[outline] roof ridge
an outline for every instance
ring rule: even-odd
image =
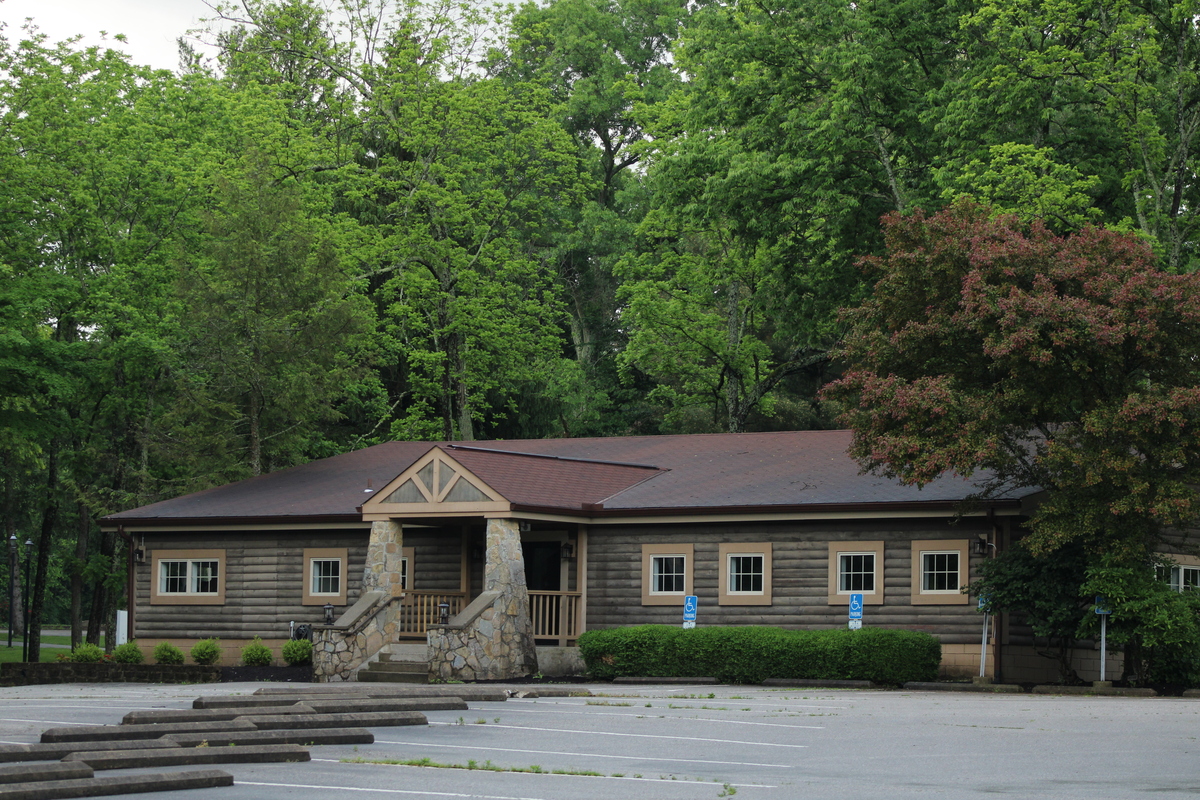
[[[446,449],[479,452],[493,454],[510,455],[561,461],[598,464],[664,471],[669,471],[655,465],[642,464],[633,462],[624,462],[561,456],[502,449],[496,449],[485,447],[448,444],[442,446]]]

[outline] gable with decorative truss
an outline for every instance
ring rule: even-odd
[[[435,447],[377,493],[361,508],[365,520],[370,520],[433,514],[440,515],[476,515],[489,512],[505,512],[511,509],[510,502],[439,447]]]

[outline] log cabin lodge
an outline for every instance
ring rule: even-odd
[[[276,654],[296,623],[314,626],[315,670],[320,680],[351,680],[381,657],[425,663],[431,676],[452,679],[509,678],[532,672],[563,674],[582,669],[574,642],[584,630],[647,623],[680,624],[684,596],[699,596],[698,625],[767,625],[807,629],[846,627],[849,594],[864,594],[864,625],[929,631],[941,640],[945,675],[979,675],[983,618],[964,591],[982,560],[1012,544],[1038,493],[1028,489],[967,504],[976,485],[951,475],[919,489],[861,470],[847,454],[849,431],[789,432],[443,443],[391,442],[112,515],[101,523],[131,540],[129,633],[147,653],[165,639],[186,649],[199,638],[220,637],[229,665],[247,641],[258,635]],[[990,639],[984,671],[999,681],[1052,680],[1058,671],[1019,621],[1000,614]],[[1084,678],[1100,671],[1096,651],[1078,650],[1077,669]],[[1118,653],[1108,674],[1120,674]],[[336,619],[325,625],[327,605]]]

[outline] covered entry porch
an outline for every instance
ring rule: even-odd
[[[484,589],[487,520],[481,518],[447,526],[431,521],[409,522],[397,521],[403,530],[405,558],[402,582],[403,593],[397,623],[397,637],[400,642],[425,642],[430,628],[459,615]],[[571,646],[586,627],[587,526],[548,525],[517,521],[532,635],[538,645]],[[456,587],[447,588],[456,579]]]

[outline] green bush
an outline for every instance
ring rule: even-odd
[[[93,663],[100,662],[104,657],[104,650],[97,645],[84,642],[75,647],[71,654],[70,661],[78,663]]]
[[[182,650],[169,642],[162,642],[154,647],[153,656],[157,664],[172,665],[180,665],[184,663],[184,655]]]
[[[285,643],[282,648],[281,654],[285,662],[290,666],[301,666],[311,664],[312,660],[313,648],[312,642],[307,639],[293,639]]]
[[[622,677],[713,677],[729,683],[758,683],[768,678],[865,680],[888,685],[935,680],[941,659],[940,642],[930,634],[909,631],[866,628],[859,630],[792,631],[756,626],[700,628],[689,630],[663,624],[588,631],[579,636],[578,646],[592,677],[599,679]]]
[[[256,636],[253,641],[244,647],[241,653],[241,664],[247,666],[267,666],[271,665],[274,659],[273,655],[269,649],[261,643],[261,638]]]
[[[221,653],[218,638],[209,638],[198,641],[191,649],[191,657],[196,664],[208,666],[214,664],[220,659]]]
[[[131,640],[114,648],[112,655],[112,660],[117,663],[126,664],[141,664],[144,660],[144,656],[135,641]]]

